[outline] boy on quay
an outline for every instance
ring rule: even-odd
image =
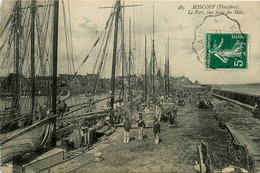
[[[138,140],[142,140],[143,138],[143,128],[145,127],[145,123],[142,118],[142,116],[140,113],[139,118],[139,119],[137,123],[138,127]]]
[[[153,130],[155,137],[155,144],[158,145],[159,143],[159,139],[160,141],[159,137],[160,129],[160,124],[157,118],[155,118],[153,126]]]
[[[128,116],[126,116],[126,119],[124,123],[124,141],[122,142],[126,143],[129,143],[129,135],[131,127],[131,123]]]
[[[160,123],[161,120],[161,116],[162,112],[160,107],[159,107],[157,104],[155,108],[155,113],[156,117]]]

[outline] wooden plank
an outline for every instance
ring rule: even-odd
[[[203,173],[202,169],[203,165],[203,158],[201,149],[201,145],[198,145],[197,147],[198,155],[199,161],[198,159],[199,163],[200,173]]]
[[[36,171],[36,172],[46,168],[48,168],[56,164],[60,163],[67,158],[65,153],[66,151],[62,149],[58,148],[55,148],[40,156],[36,159],[25,165],[23,165],[25,172]]]
[[[108,113],[111,111],[109,110],[101,110],[103,111],[92,112],[76,116],[66,117],[57,118],[57,120],[72,119],[76,119],[76,118],[88,116],[88,117],[85,118],[87,119],[96,119],[94,118],[100,116],[98,115],[94,115],[97,114],[102,114],[103,116],[104,113]],[[89,116],[92,115],[94,116]]]
[[[235,130],[231,127],[229,126],[231,125],[226,124],[226,127],[228,130],[236,140],[238,144],[242,145],[240,146],[244,146],[246,145],[249,152],[249,153],[253,155],[259,153],[259,151],[255,150],[251,144],[237,131]]]
[[[233,141],[234,139],[236,143],[239,144],[240,144],[238,140],[234,134],[233,129],[227,124],[223,125],[226,127],[226,131],[230,134],[233,139]]]

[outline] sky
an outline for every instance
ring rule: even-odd
[[[131,0],[125,2],[125,5],[138,4],[142,4],[142,6],[125,8],[125,30],[126,46],[128,47],[129,20],[131,17],[132,27],[132,44],[133,52],[136,58],[136,73],[144,73],[144,39],[147,34],[147,54],[149,60],[151,53],[151,44],[153,21],[153,5],[154,7],[155,49],[158,65],[164,68],[165,50],[168,36],[170,46],[169,50],[170,58],[170,75],[175,76],[187,76],[193,81],[197,81],[207,84],[229,84],[252,83],[260,82],[260,58],[259,60],[260,50],[259,48],[260,44],[260,22],[255,16],[260,16],[260,2],[200,2],[188,1],[184,2],[178,1],[135,1]],[[244,14],[230,14],[229,17],[238,21],[240,25],[242,32],[248,33],[250,38],[248,70],[205,70],[205,64],[198,61],[196,53],[192,50],[192,43],[194,39],[194,33],[196,26],[201,24],[206,15],[204,14],[193,14],[189,15],[187,11],[192,10],[193,5],[237,5],[243,10]],[[97,38],[103,31],[107,20],[112,10],[108,8],[102,9],[98,7],[110,7],[115,3],[109,0],[105,1],[83,0],[73,0],[69,1],[72,26],[73,46],[75,53],[74,59],[76,68],[83,60],[90,51]],[[66,72],[66,53],[65,49],[66,45],[64,39],[64,29],[63,20],[60,20],[59,27],[59,63],[58,70],[61,74]],[[80,74],[92,73],[93,68],[98,50],[94,50],[86,62],[79,71]],[[108,78],[111,73],[111,69],[107,68],[104,73]],[[184,10],[177,10],[181,5],[184,6]],[[60,8],[60,16],[63,17],[62,8]],[[111,62],[108,62],[107,66],[110,66]]]

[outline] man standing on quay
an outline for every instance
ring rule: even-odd
[[[126,143],[129,143],[129,135],[131,127],[131,123],[128,116],[126,116],[126,119],[124,123],[124,141],[122,142]]]
[[[156,117],[154,123],[153,127],[153,131],[155,135],[155,144],[158,145],[159,143],[159,139],[160,141],[159,137],[160,129],[160,124],[157,118]]]
[[[139,115],[139,119],[137,124],[138,126],[138,140],[142,140],[143,138],[143,129],[145,126],[145,124],[143,120],[142,119],[142,115]]]

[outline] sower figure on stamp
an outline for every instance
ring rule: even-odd
[[[159,139],[160,128],[160,124],[157,118],[155,118],[153,126],[153,130],[155,137],[155,144],[158,145],[159,143],[160,137]]]
[[[139,114],[139,119],[137,123],[138,127],[138,140],[142,140],[143,138],[143,128],[145,127],[145,123],[142,118],[142,114]]]
[[[128,116],[126,116],[126,119],[124,123],[124,141],[122,142],[126,143],[129,143],[129,135],[131,127],[131,123]]]

